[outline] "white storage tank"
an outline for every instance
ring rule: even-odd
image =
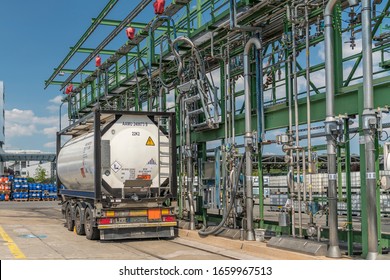
[[[169,137],[157,126],[156,122],[146,115],[123,115],[116,119],[108,122],[102,127],[101,146],[101,166],[96,167],[94,156],[95,150],[94,135],[93,131],[74,138],[65,143],[58,154],[57,163],[57,173],[60,180],[67,190],[94,191],[94,179],[96,168],[101,168],[102,180],[111,188],[115,190],[122,189],[126,186],[143,186],[149,188],[157,188],[169,179],[169,171],[170,159],[169,154],[170,150]]]

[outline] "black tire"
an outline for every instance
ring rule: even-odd
[[[91,210],[88,206],[85,210],[85,220],[84,218],[85,226],[84,225],[86,237],[89,240],[99,240],[100,238],[100,232],[96,226],[95,228],[95,225],[93,215]]]
[[[74,229],[75,224],[73,219],[72,218],[72,212],[71,205],[69,202],[68,204],[65,211],[66,226],[68,230],[69,231],[73,231]]]
[[[79,206],[76,207],[75,216],[75,227],[77,235],[85,235],[85,231],[84,224],[81,223],[81,210]]]

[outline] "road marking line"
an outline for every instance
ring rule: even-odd
[[[0,225],[0,235],[4,241],[5,241],[8,243],[7,245],[9,249],[13,256],[17,259],[26,259],[26,257],[16,244],[11,238],[4,230]]]

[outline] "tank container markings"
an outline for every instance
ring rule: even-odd
[[[121,170],[122,166],[116,161],[111,165],[111,169],[116,173]]]
[[[146,146],[155,146],[155,144],[151,137],[149,135],[149,137],[146,143]]]

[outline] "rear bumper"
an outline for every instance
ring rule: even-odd
[[[115,229],[134,228],[152,228],[171,227],[175,227],[177,226],[177,222],[154,222],[150,223],[137,223],[117,224],[112,224],[102,225],[98,225],[98,229],[102,230],[107,229]]]
[[[173,238],[178,236],[178,231],[177,227],[169,226],[163,227],[147,227],[139,228],[141,227],[130,228],[128,227],[122,228],[100,229],[100,240],[110,240],[133,239],[157,238]]]

